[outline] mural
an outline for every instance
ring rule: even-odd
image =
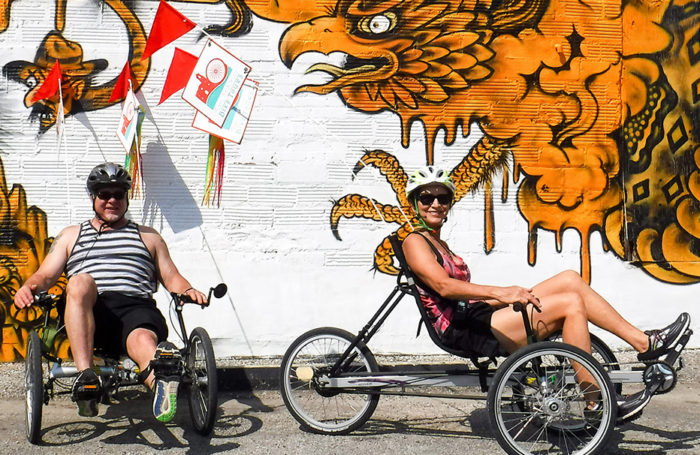
[[[513,181],[519,211],[528,224],[529,264],[537,263],[536,239],[540,230],[554,232],[560,252],[564,230],[573,229],[581,236],[580,267],[585,280],[591,281],[590,238],[595,231],[603,235],[604,247],[623,260],[631,261],[657,280],[677,284],[700,282],[700,149],[700,2],[687,0],[612,2],[608,0],[276,0],[173,0],[173,4],[225,5],[230,15],[224,24],[206,25],[206,33],[243,38],[260,18],[288,25],[278,43],[280,60],[290,69],[304,53],[316,59],[306,72],[326,74],[326,83],[296,87],[296,93],[335,94],[350,108],[369,115],[382,112],[395,113],[401,126],[401,144],[408,149],[413,124],[423,126],[426,164],[435,164],[436,137],[443,132],[447,147],[477,131],[482,138],[451,172],[457,188],[457,202],[473,191],[484,191],[485,252],[491,252],[497,240],[492,189],[495,176],[502,172],[503,202]],[[5,64],[2,71],[5,78],[26,86],[24,104],[42,134],[55,125],[58,98],[31,101],[56,59],[63,69],[64,115],[107,108],[117,77],[101,84],[94,81],[111,63],[104,59],[85,60],[82,44],[65,38],[67,0],[55,0],[54,24],[34,54]],[[40,315],[13,312],[10,302],[18,286],[37,268],[49,244],[44,213],[36,207],[27,208],[22,186],[16,185],[8,192],[3,174],[0,184],[1,246],[0,258],[3,332],[1,360],[22,356],[24,332]],[[394,225],[401,239],[410,231],[415,216],[404,195],[406,176],[399,154],[374,149],[358,159],[354,174],[369,166],[378,169],[396,196],[396,202],[380,202],[360,194],[345,194],[331,207],[330,228],[339,240],[341,219],[363,218]],[[151,58],[141,61],[147,36],[131,0],[103,0],[125,25],[129,45],[128,60],[134,74],[135,91],[145,83],[151,69]],[[373,265],[382,273],[396,274],[387,238],[376,247]],[[0,33],[8,29],[13,0],[0,0]],[[324,55],[344,53],[343,64],[328,64]],[[56,351],[68,353],[64,340],[57,340]]]
[[[298,86],[297,93],[338,94],[349,107],[368,113],[391,111],[401,118],[403,146],[408,146],[411,123],[420,122],[425,129],[426,163],[433,164],[436,135],[443,130],[447,146],[454,142],[459,132],[466,137],[475,126],[483,131],[483,138],[453,172],[460,197],[484,184],[486,195],[486,252],[493,248],[494,234],[490,180],[493,173],[512,158],[519,209],[529,225],[529,263],[535,264],[537,231],[543,229],[555,232],[559,250],[564,229],[574,228],[581,236],[581,273],[590,282],[590,235],[601,230],[607,247],[620,257],[634,260],[654,278],[673,283],[697,282],[700,276],[697,216],[700,212],[698,137],[698,104],[700,85],[700,4],[691,1],[625,2],[562,0],[517,0],[500,2],[399,0],[374,1],[342,0],[335,5],[290,1],[280,3],[278,11],[254,1],[248,4],[256,15],[286,22],[294,9],[297,20],[282,36],[279,47],[282,61],[289,66],[304,52],[344,52],[347,56],[343,68],[320,62],[308,68],[307,72],[324,72],[332,77],[326,84]],[[376,203],[360,195],[346,195],[335,204],[330,225],[336,234],[339,218],[360,217],[400,224],[399,234],[405,237],[411,221],[404,215],[411,212],[402,194],[406,179],[395,158],[379,153],[355,167],[358,172],[366,163],[380,168],[396,193],[399,206]],[[386,240],[375,250],[375,265],[381,272],[394,273]]]
[[[0,341],[0,361],[11,361],[24,356],[27,331],[41,325],[44,315],[40,308],[19,311],[12,303],[16,289],[36,270],[48,251],[52,240],[47,234],[46,214],[35,206],[27,207],[25,192],[21,185],[16,184],[8,191],[3,164],[0,160],[0,317],[3,323]],[[57,336],[53,345],[54,353],[65,357],[69,353],[65,336]],[[60,283],[52,292],[59,292],[59,288],[65,286],[62,279]],[[54,313],[49,316],[54,319],[58,316]]]

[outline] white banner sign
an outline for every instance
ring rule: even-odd
[[[212,40],[210,38],[205,44],[192,74],[182,94],[182,98],[215,124],[221,127],[224,123],[231,108],[250,70],[249,66]]]
[[[123,107],[121,113],[119,125],[116,133],[119,140],[128,154],[133,143],[137,128],[138,118],[137,113],[140,105],[133,92],[130,89],[123,102]]]
[[[241,89],[221,128],[212,122],[200,112],[196,112],[192,125],[193,127],[235,143],[241,142],[250,117],[257,93],[258,89],[258,83],[251,80],[247,80]]]

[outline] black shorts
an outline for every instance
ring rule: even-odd
[[[166,322],[162,314],[158,309],[153,299],[126,295],[115,292],[105,292],[99,294],[93,312],[95,320],[95,347],[101,349],[105,355],[117,358],[126,352],[126,339],[131,332],[138,328],[145,328],[154,332],[157,336],[158,342],[167,340],[168,330]]]
[[[491,317],[496,308],[483,302],[477,302],[466,306],[466,313],[462,319],[454,319],[442,336],[442,340],[445,345],[454,349],[476,352],[482,356],[492,357],[504,355],[505,352],[491,331]]]

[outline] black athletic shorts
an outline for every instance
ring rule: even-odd
[[[491,331],[491,317],[496,308],[484,302],[477,302],[475,303],[466,305],[466,314],[461,318],[455,318],[443,334],[442,339],[443,343],[447,346],[456,349],[476,352],[483,356],[492,357],[504,355],[505,352]]]
[[[168,330],[165,319],[157,307],[153,299],[126,295],[115,292],[105,292],[99,294],[93,312],[95,320],[95,347],[103,350],[105,355],[117,358],[126,352],[126,339],[131,332],[138,328],[146,328],[157,334],[158,342],[167,340]]]

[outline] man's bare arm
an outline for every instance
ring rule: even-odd
[[[191,299],[200,304],[206,303],[206,296],[201,292],[193,288],[187,279],[182,276],[172,260],[167,246],[161,235],[150,227],[140,226],[142,237],[147,247],[153,255],[155,261],[158,278],[168,291],[188,295]]]
[[[33,302],[33,295],[39,292],[47,290],[54,285],[64,270],[71,249],[77,238],[79,226],[70,226],[61,231],[54,240],[45,258],[42,262],[38,270],[25,281],[15,294],[14,303],[19,308],[29,307]]]

